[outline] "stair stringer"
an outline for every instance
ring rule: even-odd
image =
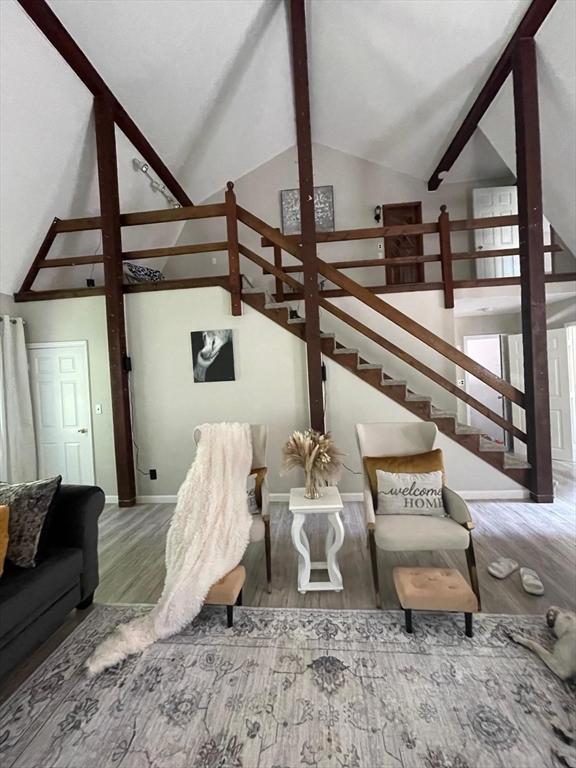
[[[385,397],[399,405],[406,414],[408,421],[413,418],[435,422],[440,432],[440,445],[446,453],[446,463],[458,462],[463,447],[478,463],[475,468],[469,468],[470,476],[485,474],[487,464],[495,471],[491,488],[497,491],[521,493],[527,485],[529,468],[512,468],[504,465],[505,460],[502,451],[490,451],[480,450],[480,434],[456,434],[456,420],[449,416],[433,416],[431,402],[425,399],[406,400],[406,396],[409,392],[403,383],[390,382],[380,383],[380,372],[372,366],[358,370],[349,352],[343,353],[336,340],[327,333],[322,341],[322,351],[325,358],[340,366]],[[250,306],[303,341],[305,337],[305,322],[289,322],[287,307],[269,308],[264,293],[243,293],[243,301]],[[379,416],[376,412],[369,420],[378,421]],[[482,490],[477,488],[469,488],[470,491]],[[504,482],[504,476],[510,483]]]

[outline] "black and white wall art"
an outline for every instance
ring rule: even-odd
[[[191,336],[194,382],[235,381],[233,339],[233,331],[229,329],[213,330],[197,331],[191,332]]]
[[[334,202],[332,186],[314,187],[314,199],[316,230],[322,232],[334,230]],[[301,230],[300,217],[300,198],[299,189],[289,189],[281,191],[282,232],[286,235],[299,234]]]

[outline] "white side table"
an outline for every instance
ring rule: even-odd
[[[293,488],[290,493],[289,510],[294,515],[291,529],[292,541],[299,555],[298,570],[298,592],[303,593],[310,591],[323,591],[330,590],[341,591],[343,587],[342,576],[335,556],[341,547],[344,540],[344,530],[340,514],[343,508],[343,504],[337,487],[333,486],[322,487],[322,496],[318,499],[309,499],[304,496],[305,488]],[[307,516],[313,514],[326,514],[329,525],[325,542],[326,561],[311,561],[309,540],[304,529],[304,524]],[[327,570],[331,581],[310,581],[311,570]]]

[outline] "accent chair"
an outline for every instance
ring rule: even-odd
[[[363,457],[409,456],[433,450],[439,429],[433,422],[381,422],[356,424],[357,440],[363,466],[364,487],[363,492],[369,546],[377,607],[381,608],[380,587],[378,569],[378,549],[385,551],[414,551],[465,550],[471,586],[477,598],[480,611],[480,595],[472,537],[474,525],[467,505],[459,495],[444,485],[442,495],[447,517],[438,517],[415,515],[376,514],[371,486]]]

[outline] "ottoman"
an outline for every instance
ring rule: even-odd
[[[393,571],[394,584],[401,606],[405,613],[406,632],[412,633],[412,610],[463,612],[465,616],[465,624],[466,636],[473,637],[472,614],[478,611],[478,600],[471,587],[459,571],[445,568],[395,567]]]
[[[245,567],[240,564],[210,588],[204,604],[221,605],[227,606],[227,625],[229,628],[233,626],[233,608],[235,604],[242,605],[242,590],[246,577]]]

